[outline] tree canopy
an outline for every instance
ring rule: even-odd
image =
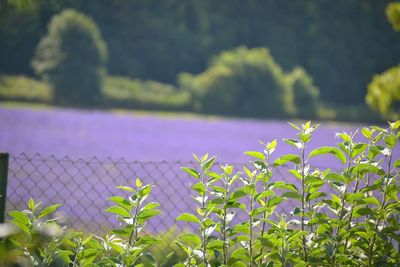
[[[96,25],[92,20],[81,13],[71,9],[67,9],[59,14],[54,16],[49,25],[48,31],[47,35],[42,38],[37,47],[35,56],[32,63],[35,72],[45,80],[50,82],[55,90],[55,98],[56,102],[61,103],[66,100],[69,103],[74,103],[92,104],[100,98],[101,86],[102,67],[105,62],[107,54],[106,45]]]

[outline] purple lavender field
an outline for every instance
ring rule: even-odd
[[[284,121],[266,121],[246,119],[198,118],[180,117],[176,118],[151,115],[130,115],[116,114],[99,111],[89,112],[85,111],[61,109],[45,110],[37,110],[6,108],[0,108],[0,150],[15,154],[23,153],[32,154],[38,153],[45,155],[68,156],[72,158],[86,158],[94,156],[101,158],[125,158],[130,160],[147,161],[186,161],[192,159],[192,153],[201,155],[207,153],[218,156],[220,162],[242,162],[248,160],[243,151],[262,149],[257,140],[266,142],[278,138],[278,146],[275,156],[295,151],[288,145],[280,141],[284,138],[290,138],[295,137],[295,131]],[[338,141],[335,137],[335,132],[353,132],[362,125],[323,123],[316,132],[309,148],[325,145],[333,145]],[[326,165],[323,159],[313,163],[322,166]]]
[[[81,229],[104,229],[116,224],[113,216],[101,212],[110,204],[106,199],[117,192],[116,185],[131,185],[136,177],[140,177],[146,183],[153,183],[155,187],[152,195],[155,200],[160,202],[163,215],[152,219],[150,227],[151,231],[162,231],[175,224],[174,218],[181,212],[187,212],[193,207],[188,184],[193,182],[180,168],[180,161],[189,164],[193,153],[200,155],[207,153],[218,156],[218,161],[222,163],[233,163],[240,168],[240,164],[249,160],[242,152],[250,150],[261,150],[258,140],[267,142],[277,138],[279,143],[274,158],[286,153],[296,153],[293,148],[282,142],[282,138],[295,138],[295,131],[286,122],[236,119],[172,117],[149,115],[116,114],[99,111],[92,112],[67,109],[39,110],[0,108],[1,129],[0,134],[0,150],[11,153],[7,209],[23,208],[30,196],[45,203],[65,203],[61,210],[73,227]],[[362,125],[324,123],[316,132],[308,149],[326,145],[335,145],[338,141],[335,137],[336,132],[353,132]],[[316,157],[311,164],[320,167],[340,168],[340,162],[332,156]],[[275,179],[287,179],[283,172],[277,174]],[[288,206],[280,209],[288,212],[293,208]],[[398,157],[400,151],[395,151]]]

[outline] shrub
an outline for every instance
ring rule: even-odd
[[[319,89],[314,85],[311,77],[306,73],[304,69],[297,67],[290,73],[289,73],[287,78],[293,91],[294,106],[296,107],[297,115],[301,117],[306,117],[308,118],[317,116],[318,103]]]
[[[308,147],[318,126],[309,122],[298,126],[290,123],[297,133],[297,139],[282,139],[286,144],[294,147],[298,153],[283,155],[272,161],[271,157],[277,146],[277,139],[267,143],[261,142],[263,151],[248,151],[244,153],[252,159],[239,173],[230,165],[220,165],[219,170],[214,167],[216,158],[207,154],[201,157],[194,155],[198,168],[181,168],[197,181],[192,187],[196,209],[195,213],[181,213],[176,220],[195,224],[197,232],[181,234],[175,242],[181,249],[185,256],[172,257],[174,253],[170,253],[161,261],[170,266],[175,263],[172,259],[183,260],[174,266],[379,266],[396,266],[400,260],[400,209],[399,192],[400,159],[394,157],[400,138],[400,121],[389,123],[389,128],[365,127],[361,130],[364,140],[360,142],[355,133],[338,133],[339,143],[334,147],[322,146],[309,151]],[[29,199],[27,211],[10,211],[11,225],[1,225],[0,264],[7,265],[22,263],[50,266],[132,266],[159,266],[157,260],[150,252],[153,245],[161,243],[153,236],[143,234],[143,229],[148,219],[159,214],[159,202],[144,202],[149,197],[152,187],[137,179],[135,187],[119,186],[127,195],[110,197],[113,204],[106,211],[116,215],[121,224],[120,229],[114,229],[104,237],[92,235],[85,237],[80,233],[68,232],[48,216],[58,208],[58,204],[41,209],[39,204]],[[341,170],[317,169],[311,166],[313,158],[330,156],[344,164]],[[293,177],[300,182],[294,184],[287,181],[273,181],[275,172]],[[290,214],[279,214],[279,206],[297,203]],[[289,166],[286,174],[277,168],[284,165]],[[335,192],[329,195],[325,191],[327,186]]]
[[[293,97],[289,86],[285,80],[284,74],[279,65],[275,62],[268,49],[264,48],[256,48],[250,49],[242,47],[233,50],[224,52],[215,57],[210,63],[208,69],[198,75],[181,74],[179,78],[180,87],[191,91],[193,95],[193,102],[194,108],[202,112],[246,116],[282,117],[293,113]]]
[[[400,116],[400,66],[397,66],[390,69],[379,75],[375,75],[371,81],[368,86],[368,91],[366,97],[366,101],[369,106],[373,109],[379,111],[383,115],[385,115],[393,119],[398,119]]]
[[[183,109],[189,105],[190,97],[189,92],[181,91],[171,85],[161,83],[154,81],[147,81],[135,80],[122,77],[109,76],[104,79],[103,88],[103,96],[106,104],[112,105],[125,106],[129,108],[158,109]]]
[[[52,102],[52,92],[51,87],[47,84],[34,79],[23,76],[0,76],[0,99],[6,100],[10,100],[44,102]]]
[[[106,46],[96,25],[91,19],[80,13],[71,9],[68,9],[53,17],[49,24],[47,35],[41,39],[36,49],[36,53],[32,63],[35,72],[44,80],[49,82],[54,88],[54,99],[56,103],[77,105],[84,104],[93,104],[100,99],[101,82],[103,71],[103,66],[105,62],[107,53]]]

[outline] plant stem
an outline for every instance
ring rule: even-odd
[[[227,223],[226,221],[227,207],[228,193],[229,189],[228,184],[227,177],[225,177],[225,187],[223,213],[222,229],[223,243],[223,264],[226,265],[227,263],[227,238],[226,233]]]
[[[205,232],[206,230],[204,226],[205,217],[203,215],[201,228],[202,242],[203,264],[204,262],[205,266],[208,266],[206,246],[207,245],[206,234]],[[202,184],[207,188],[204,177],[204,166],[202,162],[201,164],[201,171],[200,176]],[[204,211],[206,207],[206,201],[205,196],[206,198],[206,191],[202,196],[202,208],[201,206],[202,211]]]
[[[135,211],[133,219],[133,228],[130,234],[128,244],[131,245],[132,245],[132,240],[136,243],[138,233],[137,232],[137,216],[139,208],[140,203],[140,199],[138,199],[137,202],[137,204],[135,208]]]
[[[263,211],[263,219],[261,231],[260,235],[261,239],[264,235],[266,226],[266,222],[265,220],[267,216],[266,210],[264,213]],[[269,151],[266,155],[267,159],[266,157],[267,172],[269,176],[270,174],[270,155]],[[267,189],[267,187],[265,183],[263,186],[264,191],[268,190]],[[265,197],[263,201],[264,201],[265,204],[267,201],[267,197]],[[262,255],[263,251],[263,247],[262,246],[260,252]],[[261,266],[262,262],[262,256],[259,263]]]
[[[341,196],[341,207],[338,219],[338,223],[336,228],[333,246],[332,261],[332,266],[335,266],[336,262],[336,256],[339,249],[340,237],[339,235],[341,230],[341,223],[344,216],[345,208],[345,198],[347,191],[347,184],[345,189]],[[352,146],[350,146],[349,151],[348,163],[345,175],[349,176],[350,174],[350,170],[352,157],[351,156],[352,150]]]
[[[253,265],[253,229],[253,217],[252,212],[254,207],[252,206],[254,205],[253,200],[253,196],[251,196],[250,199],[250,204],[249,221],[249,266],[252,267]]]
[[[302,208],[301,225],[301,230],[304,231],[305,229],[305,144],[302,140],[301,159],[301,167],[302,195],[301,204]],[[303,259],[307,264],[308,258],[306,244],[306,238],[303,234],[302,240],[303,248]]]
[[[380,210],[384,209],[385,205],[386,205],[387,187],[389,182],[391,170],[391,166],[392,156],[393,151],[394,150],[390,149],[389,159],[388,162],[386,178],[384,181],[384,186],[383,190],[384,190],[382,203],[381,204]],[[373,252],[376,240],[377,235],[376,233],[378,229],[378,227],[380,223],[380,219],[379,217],[376,221],[374,229],[374,232],[372,240],[369,251],[368,261],[368,265],[371,266],[372,266],[373,256]],[[385,224],[385,220],[384,219],[383,224]]]

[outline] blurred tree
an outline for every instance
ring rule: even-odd
[[[312,77],[306,73],[304,69],[300,67],[296,67],[292,72],[288,74],[288,79],[291,87],[293,91],[294,104],[297,110],[297,115],[308,118],[316,117],[316,112],[318,107],[318,103],[319,89],[313,83]]]
[[[294,110],[292,94],[283,72],[279,65],[275,62],[268,49],[264,48],[257,48],[249,49],[245,47],[239,47],[239,48],[221,53],[212,60],[207,70],[200,74],[195,76],[183,73],[180,77],[180,83],[181,87],[192,91],[194,96],[195,107],[206,113],[231,114],[244,116],[283,117],[293,113]]]
[[[383,115],[388,117],[389,119],[396,120],[400,118],[400,66],[396,66],[380,74],[374,76],[372,80],[368,85],[368,89],[366,97],[366,102],[372,109],[376,110]],[[396,31],[400,31],[400,3],[388,3],[386,10],[386,14],[388,19]]]
[[[393,2],[388,4],[386,10],[386,14],[389,21],[393,27],[396,31],[400,31],[400,3]]]
[[[21,11],[19,6],[24,6],[29,0],[0,0],[0,74],[23,74],[34,75],[28,64],[34,54],[34,48],[44,34],[51,17],[66,8],[73,8],[88,15],[95,21],[107,43],[109,54],[107,69],[109,74],[139,79],[147,79],[175,84],[177,75],[182,72],[197,74],[205,70],[209,59],[223,51],[232,49],[239,46],[254,47],[268,47],[284,71],[288,72],[296,66],[303,66],[313,78],[314,82],[320,89],[321,101],[334,105],[364,105],[365,88],[374,73],[380,73],[397,64],[400,53],[400,37],[391,29],[384,12],[386,5],[394,0],[319,0],[294,0],[288,1],[266,0],[201,0],[138,0],[124,1],[118,0],[96,1],[68,0],[30,0],[35,3],[35,8]]]
[[[372,108],[394,120],[400,119],[400,66],[396,66],[380,74],[374,76],[372,82],[368,86],[368,90],[367,94],[366,99],[367,104]]]
[[[68,9],[53,17],[48,27],[48,32],[46,36],[42,38],[37,47],[35,56],[32,61],[32,65],[36,73],[53,86],[55,91],[54,95],[56,103],[63,104],[84,105],[93,104],[99,100],[101,91],[101,81],[107,54],[106,46],[96,25],[92,20],[83,14],[72,9]]]

